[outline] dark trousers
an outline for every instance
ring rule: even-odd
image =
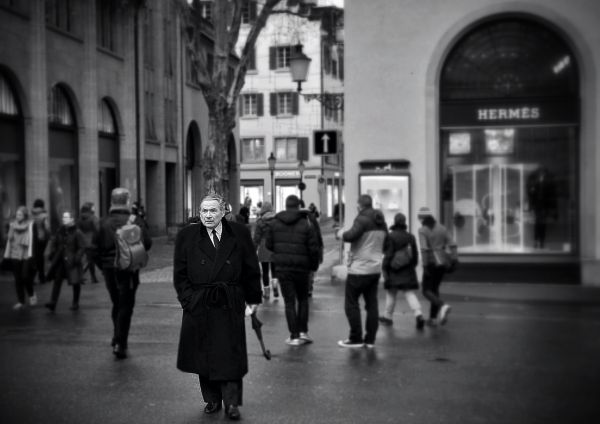
[[[345,312],[349,323],[350,329],[349,339],[353,342],[374,344],[378,327],[378,306],[377,291],[380,274],[370,274],[364,275],[348,274],[345,292]],[[360,295],[364,298],[366,314],[365,327],[365,335],[363,340],[362,333],[362,325],[359,301]]]
[[[200,387],[204,401],[207,402],[220,403],[222,400],[225,406],[234,405],[238,406],[242,405],[242,379],[237,380],[219,381],[213,381],[199,375]]]
[[[275,264],[272,262],[261,262],[262,278],[263,286],[267,288],[270,284],[270,275],[274,276],[275,274]],[[270,267],[271,274],[269,274],[269,269]]]
[[[84,275],[86,271],[89,271],[90,276],[93,283],[97,283],[98,282],[95,271],[96,266],[94,262],[94,250],[92,249],[86,249],[85,252],[86,259],[86,263],[83,271]]]
[[[136,272],[119,270],[114,268],[104,268],[103,273],[105,280],[106,286],[110,296],[112,304],[111,316],[113,323],[113,343],[118,344],[126,349],[128,341],[128,337],[133,311],[135,304],[135,297],[139,282],[139,277]]]
[[[308,332],[308,317],[309,313],[308,294],[308,280],[309,274],[302,272],[285,272],[283,273],[278,273],[278,278],[284,300],[286,318],[291,339],[298,338],[300,332]]]
[[[445,272],[442,267],[430,266],[426,266],[423,271],[422,290],[423,295],[430,303],[430,311],[429,315],[431,319],[435,319],[437,316],[440,309],[444,304],[439,295],[439,289]]]
[[[11,267],[14,277],[18,301],[23,304],[25,303],[25,293],[26,291],[29,297],[34,296],[33,283],[33,276],[35,267],[33,258],[22,260],[11,260]]]
[[[67,277],[66,269],[64,263],[56,267],[51,297],[51,303],[56,304],[59,298],[63,282]],[[81,288],[80,284],[72,284],[73,291],[73,295],[72,302],[74,306],[79,303]]]
[[[46,282],[45,275],[45,260],[44,253],[48,242],[39,240],[34,243],[33,248],[33,257],[35,265],[35,269],[32,278],[32,282],[37,274],[38,280],[40,284],[44,284]]]

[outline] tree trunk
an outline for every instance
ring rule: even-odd
[[[204,195],[210,193],[216,193],[222,195],[226,200],[229,199],[229,161],[236,158],[228,158],[228,144],[230,139],[230,135],[235,123],[229,117],[230,113],[227,107],[219,113],[209,113],[209,142],[204,150],[202,163],[204,180]]]

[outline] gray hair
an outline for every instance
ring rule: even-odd
[[[222,212],[223,211],[227,211],[226,204],[223,196],[219,194],[215,193],[209,193],[203,197],[200,203],[202,204],[206,201],[217,201]]]

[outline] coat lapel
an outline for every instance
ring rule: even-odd
[[[198,228],[200,233],[199,242],[199,247],[214,263],[215,257],[215,249],[213,244],[208,235],[206,227],[202,224],[199,224]]]
[[[231,254],[231,253],[236,245],[236,240],[231,229],[224,219],[223,221],[223,229],[220,241],[219,248],[216,252],[216,256],[215,261],[211,275],[211,281],[213,280],[214,276],[216,276]],[[207,242],[211,243],[210,240]]]

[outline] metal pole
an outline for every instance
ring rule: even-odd
[[[271,200],[272,206],[274,211],[277,211],[275,203],[275,189],[274,172],[275,171],[271,170],[271,194]]]

